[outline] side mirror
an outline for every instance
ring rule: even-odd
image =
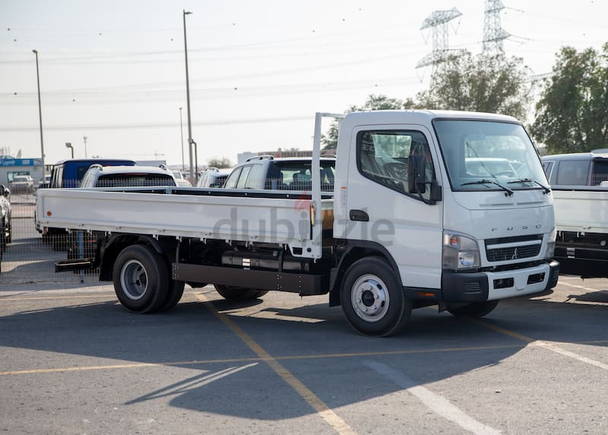
[[[413,154],[408,157],[408,192],[413,193],[424,194],[426,191],[425,168],[425,156],[421,155]]]
[[[408,193],[418,194],[423,202],[432,205],[442,200],[442,189],[436,179],[430,180],[426,180],[426,157],[423,155],[410,155],[408,159]],[[427,185],[429,185],[429,193],[428,198],[424,198],[423,196],[427,191]]]

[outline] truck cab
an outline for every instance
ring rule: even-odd
[[[409,112],[378,111],[347,115],[340,126],[334,205],[334,237],[358,249],[381,253],[392,265],[409,297],[420,300],[433,300],[457,310],[458,304],[467,301],[476,302],[480,311],[488,310],[500,298],[532,294],[552,287],[557,283],[558,264],[549,260],[553,256],[555,233],[552,196],[536,150],[522,124],[511,117],[486,114],[423,111]],[[469,171],[471,167],[485,160],[508,162],[509,171],[503,171],[500,165],[487,164],[482,173]]]

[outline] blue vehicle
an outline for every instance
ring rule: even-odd
[[[80,186],[80,183],[84,175],[91,165],[96,164],[103,166],[135,166],[135,161],[122,159],[110,159],[93,158],[89,159],[71,159],[58,162],[53,166],[49,188],[76,188]]]

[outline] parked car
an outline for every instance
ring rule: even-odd
[[[28,175],[15,175],[9,185],[11,192],[15,194],[19,193],[22,194],[30,194],[34,192],[34,181],[32,177]]]
[[[232,169],[220,169],[213,167],[208,167],[202,174],[197,183],[197,187],[214,188],[223,187],[226,180],[232,171]]]
[[[41,179],[38,183],[38,189],[43,188],[49,188],[50,186],[51,178],[51,174],[45,174],[44,179]]]
[[[134,166],[136,161],[121,159],[106,159],[93,158],[89,159],[71,159],[58,162],[53,166],[51,175],[50,188],[75,188],[80,186],[80,182],[91,165],[96,164],[103,166]]]
[[[93,164],[84,175],[80,184],[80,188],[113,187],[132,187],[165,186],[177,186],[176,180],[172,172],[165,167],[137,166],[111,166],[105,167],[98,164]]]
[[[270,155],[264,155],[251,158],[236,166],[226,181],[224,188],[306,191],[310,191],[312,187],[312,158],[275,158]],[[321,190],[325,192],[333,192],[336,158],[320,158],[321,180]]]
[[[3,185],[0,185],[0,260],[3,252],[6,250],[6,245],[12,242],[11,212],[10,195],[10,190]]]

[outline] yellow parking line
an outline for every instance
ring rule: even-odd
[[[0,376],[13,375],[38,374],[65,372],[124,369],[147,367],[176,366],[190,366],[229,363],[257,362],[265,360],[260,357],[252,357],[248,358],[238,358],[184,361],[176,362],[140,363],[136,363],[96,366],[48,368],[6,371],[0,371]],[[449,352],[478,351],[517,348],[521,348],[521,345],[496,345],[492,346],[465,347],[426,349],[419,349],[388,351],[351,353],[327,354],[303,355],[283,356],[273,358],[276,360],[297,360],[318,359],[366,357],[377,356],[389,356],[409,354],[416,354]]]
[[[247,346],[288,384],[316,411],[318,415],[340,434],[355,434],[356,432],[307,387],[292,374],[238,326],[224,314],[220,313],[213,303],[202,294],[195,295],[200,301],[205,302],[205,306],[220,320],[240,338]]]
[[[39,369],[4,371],[0,372],[0,376],[16,375],[35,374],[60,373],[65,372],[76,372],[89,371],[104,370],[127,369],[147,367],[163,367],[180,366],[199,365],[215,363],[233,363],[259,361],[259,358],[236,358],[234,359],[222,359],[206,361],[184,361],[176,362],[154,363],[137,363],[121,364],[97,366],[73,367],[66,367]]]
[[[473,323],[483,327],[500,333],[525,342],[530,343],[535,342],[536,339],[520,334],[516,332],[505,329],[476,318],[468,318],[469,321]]]
[[[93,371],[98,370],[128,369],[144,367],[183,366],[191,366],[230,363],[257,362],[264,360],[258,357],[251,357],[249,358],[236,358],[171,362],[145,363],[134,363],[96,366],[51,368],[5,371],[0,371],[0,376],[55,373],[64,372]],[[451,352],[466,352],[521,348],[523,345],[517,344],[515,345],[502,345],[446,348],[424,349],[419,349],[388,351],[332,354],[299,355],[275,357],[274,359],[279,361],[317,359],[368,357],[377,356],[390,356],[412,354],[417,354]],[[593,341],[577,342],[569,344],[585,345],[608,344],[608,340],[597,340]]]
[[[502,328],[498,327],[480,319],[468,318],[469,321],[483,327],[517,339],[523,341],[532,345],[540,347],[587,364],[606,370],[608,370],[608,364],[588,358],[562,348],[556,344],[569,344],[567,343],[558,343],[539,340]],[[606,341],[592,341],[594,342],[578,343],[570,343],[573,344],[594,344],[603,343]]]

